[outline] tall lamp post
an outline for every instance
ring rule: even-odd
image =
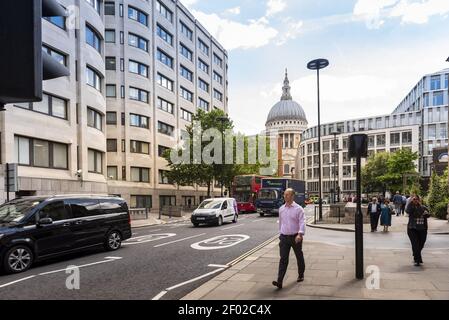
[[[447,99],[448,103],[448,116],[449,114],[449,72],[448,75],[448,95]],[[448,126],[447,133],[449,136],[449,115],[448,118]],[[447,62],[449,62],[449,56],[446,61]],[[448,150],[449,152],[449,149]]]
[[[307,68],[311,70],[317,70],[317,88],[318,120],[318,142],[319,148],[318,146],[319,152],[319,220],[322,221],[322,189],[321,154],[321,134],[320,111],[320,90],[319,71],[325,68],[329,65],[329,61],[325,59],[318,59],[311,61],[307,64]]]
[[[221,197],[223,197],[224,196],[223,191],[223,180],[224,164],[225,160],[224,159],[225,150],[224,133],[224,124],[229,121],[228,117],[226,116],[221,116],[217,119],[221,122],[222,136],[222,161],[221,180]]]
[[[338,157],[338,153],[339,149],[337,143],[337,135],[341,134],[340,133],[339,131],[334,131],[333,130],[332,135],[334,135],[334,160],[333,158],[334,170],[333,175],[334,181],[333,188],[334,192],[333,194],[332,203],[336,204],[337,185],[336,173],[337,167]]]

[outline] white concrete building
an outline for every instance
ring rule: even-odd
[[[172,148],[178,141],[179,132],[188,125],[197,108],[208,110],[215,108],[228,112],[227,52],[197,21],[179,1],[165,0],[121,0],[113,1],[91,0],[58,0],[68,9],[80,6],[75,28],[65,18],[53,18],[43,22],[43,37],[44,49],[70,69],[70,76],[44,82],[44,99],[41,103],[7,105],[7,111],[0,114],[1,153],[0,184],[0,202],[6,198],[3,180],[5,163],[18,163],[19,191],[11,196],[63,193],[100,193],[117,194],[129,201],[131,207],[150,207],[156,212],[161,205],[174,205],[197,204],[206,194],[206,188],[197,186],[180,187],[170,184],[165,177],[166,161],[159,156],[167,148]]]

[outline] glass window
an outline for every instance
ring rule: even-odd
[[[87,108],[87,125],[90,127],[92,127],[102,131],[102,115],[97,111],[90,108]]]
[[[107,139],[107,152],[117,152],[117,139]]]
[[[115,15],[115,3],[113,2],[108,2],[108,1],[104,3],[104,14],[107,15]]]
[[[106,87],[106,97],[116,97],[116,85],[107,84]]]
[[[33,157],[34,155],[33,162],[34,166],[43,167],[50,167],[49,158],[49,144],[48,142],[43,140],[33,139]]]
[[[400,143],[400,133],[391,133],[390,136],[390,145],[399,145]]]
[[[201,98],[198,98],[198,107],[204,110],[205,111],[209,111],[209,103]]]
[[[115,112],[107,112],[106,115],[106,123],[110,125],[116,125],[117,123],[117,113]]]
[[[105,60],[105,64],[106,70],[116,70],[116,57],[106,57]]]
[[[200,59],[198,59],[198,64],[199,68],[207,74],[209,74],[209,68],[208,64],[207,64],[203,61]]]
[[[152,206],[152,196],[140,195],[131,195],[130,207],[133,208],[151,208]]]
[[[157,104],[158,108],[166,112],[173,114],[174,106],[175,105],[171,103],[159,97],[158,96]]]
[[[23,137],[15,136],[15,153],[16,157],[15,159],[18,164],[26,165],[30,165],[31,164],[30,159],[30,139],[28,138]]]
[[[107,178],[110,180],[117,180],[118,178],[118,171],[117,166],[108,166],[107,169]]]
[[[214,63],[220,67],[221,68],[223,68],[223,60],[214,53]]]
[[[181,21],[180,23],[181,25],[181,33],[185,35],[188,39],[192,41],[193,39],[193,34],[192,30],[188,27]]]
[[[181,108],[181,118],[187,121],[192,122],[192,113],[186,110]]]
[[[100,14],[100,0],[85,0],[98,12],[96,13]]]
[[[443,91],[439,91],[441,92],[434,92],[433,95],[433,106],[439,106],[444,104],[443,96],[444,97]]]
[[[144,90],[132,87],[130,87],[129,90],[129,96],[130,100],[134,100],[141,101],[141,102],[148,103],[148,92]]]
[[[172,136],[174,131],[174,127],[159,121],[158,122],[158,132],[165,135]]]
[[[50,100],[48,95],[47,94],[43,94],[43,98],[42,101],[33,103],[32,106],[33,110],[39,112],[47,114],[50,114],[49,100]]]
[[[115,30],[108,29],[110,30],[105,30],[105,42],[108,43],[115,43]]]
[[[167,173],[168,171],[163,170],[159,170],[159,184],[170,184],[173,182],[167,177]]]
[[[136,8],[129,6],[128,7],[128,18],[136,21],[146,26],[148,25],[148,15],[146,14],[142,11]]]
[[[156,6],[156,10],[169,21],[172,23],[173,23],[173,14],[171,10],[170,10],[163,4],[159,1],[157,1]]]
[[[180,71],[181,76],[190,81],[193,82],[193,73],[188,69],[182,65],[181,64]]]
[[[407,144],[412,142],[412,132],[403,132],[402,135],[402,142],[403,144]]]
[[[188,59],[188,60],[193,61],[193,52],[183,45],[181,43],[180,47],[180,51],[181,55]]]
[[[209,84],[200,78],[199,79],[199,88],[208,93],[209,93]]]
[[[162,75],[163,74],[158,73],[157,78],[157,83],[161,86],[171,91],[173,91],[173,81]]]
[[[223,94],[217,90],[215,88],[214,91],[214,98],[222,102],[223,102]]]
[[[424,107],[429,107],[430,105],[429,93],[424,93],[423,98]]]
[[[87,66],[86,67],[86,82],[89,86],[93,87],[99,91],[101,91],[101,78],[99,74],[91,68]]]
[[[61,52],[51,48],[45,45],[43,45],[43,51],[44,51],[61,64],[65,66],[67,65],[66,59],[67,61],[67,55]]]
[[[150,144],[146,142],[131,140],[130,143],[130,152],[133,153],[149,154],[150,152]]]
[[[51,102],[51,107],[52,113],[50,114],[58,118],[67,119],[67,101],[53,96],[50,96]]]
[[[167,54],[161,50],[159,49],[157,49],[157,59],[165,65],[172,69],[173,69],[173,58],[171,57]]]
[[[209,56],[209,48],[202,40],[198,39],[198,44],[199,48],[205,55]]]
[[[129,38],[128,36],[129,44],[129,45],[140,49],[145,51],[148,52],[148,40],[145,39],[141,37],[131,33],[129,33]]]
[[[144,128],[148,129],[149,127],[149,118],[147,117],[135,114],[130,114],[130,126],[141,127],[139,128]]]
[[[430,90],[440,90],[441,88],[441,79],[440,75],[436,75],[431,77],[431,85]]]
[[[180,89],[180,93],[181,97],[182,97],[187,100],[191,102],[193,102],[193,93],[186,89],[182,87]]]
[[[101,53],[101,38],[98,32],[91,27],[87,25],[86,26],[86,43],[87,43]]]
[[[64,144],[56,143],[52,143],[53,151],[53,166],[54,168],[67,169],[68,167],[68,146]]]
[[[157,35],[167,43],[171,46],[173,46],[173,36],[166,30],[158,24],[157,27]]]
[[[141,76],[148,77],[148,71],[149,67],[147,65],[137,62],[138,61],[129,60],[129,72],[141,75]]]
[[[149,182],[149,169],[147,168],[145,168],[131,167],[131,180],[134,182]]]
[[[47,218],[51,218],[54,222],[58,221],[67,220],[73,218],[71,211],[67,210],[67,206],[65,206],[63,201],[57,201],[48,204],[39,211],[39,219]]]
[[[97,173],[101,174],[102,172],[102,165],[103,153],[99,151],[91,149],[88,149],[88,171],[93,173]]]
[[[434,125],[429,125],[428,128],[428,139],[436,139],[436,125],[432,124]]]
[[[166,150],[170,150],[170,148],[164,146],[158,145],[158,156],[161,157],[162,157]]]
[[[386,142],[386,138],[385,135],[377,135],[376,138],[377,141],[376,142],[378,147],[381,146],[385,146]]]

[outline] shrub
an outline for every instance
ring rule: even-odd
[[[434,207],[434,211],[432,212],[435,217],[439,219],[443,219],[445,220],[447,215],[447,211],[448,201],[444,201],[437,203]]]

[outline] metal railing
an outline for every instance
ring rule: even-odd
[[[136,208],[132,209],[129,209],[129,212],[132,220],[139,220],[148,219],[149,215],[149,208]]]
[[[320,220],[319,217],[319,206],[315,206],[314,209],[314,224],[317,224],[317,221],[320,222],[328,220],[331,222],[330,220],[332,220],[329,218],[338,218],[338,224],[341,224],[341,208],[338,206],[334,206],[330,205],[324,206],[323,204],[323,209],[329,210],[328,211],[327,217],[324,217],[324,215],[323,215],[323,219]],[[333,210],[337,210],[338,214],[338,216],[336,217],[331,217],[330,215]]]

